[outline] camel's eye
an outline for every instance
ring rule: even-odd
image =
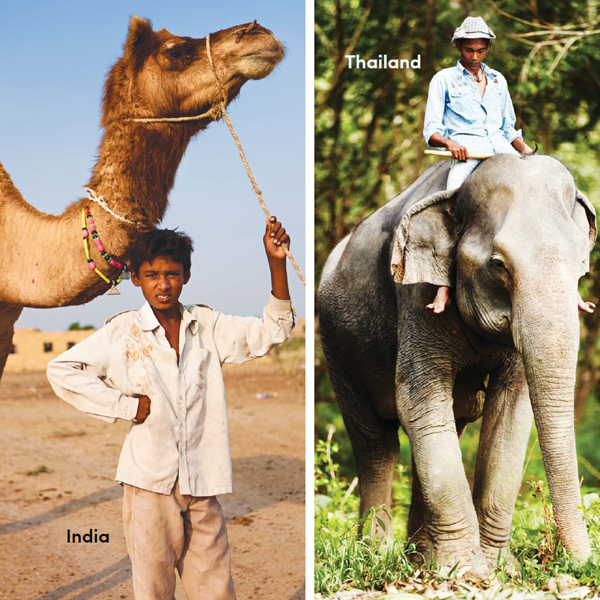
[[[188,40],[168,41],[160,50],[157,56],[157,59],[160,65],[167,70],[181,72],[188,68],[197,58],[197,45],[193,39]]]
[[[169,59],[173,61],[187,61],[191,60],[194,56],[195,52],[195,48],[194,44],[190,43],[178,43],[172,45],[168,47],[163,50],[164,55]]]
[[[180,46],[172,46],[165,51],[168,57],[175,60],[181,58],[187,54],[185,51],[184,47]]]

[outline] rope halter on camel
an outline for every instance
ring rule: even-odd
[[[210,40],[210,33],[206,38],[207,57],[220,92],[222,99],[219,105],[224,119],[233,138],[251,184],[266,217],[268,222],[271,216],[263,199],[262,194],[256,183],[242,147],[238,137],[236,134],[226,109],[227,99],[225,92],[218,77],[212,56]],[[305,279],[296,262],[293,256],[290,252],[286,244],[281,244],[285,254],[294,268],[303,285],[305,286]]]
[[[113,217],[122,222],[133,226],[139,229],[142,225],[138,222],[134,222],[116,213],[111,209],[106,201],[103,196],[97,195],[95,191],[88,187],[83,188],[88,192],[88,199],[96,203],[107,212],[113,216]]]
[[[262,194],[257,185],[238,137],[229,118],[226,108],[227,102],[226,94],[218,77],[212,56],[210,40],[210,33],[206,38],[206,47],[208,60],[221,95],[221,101],[216,104],[208,111],[199,115],[182,117],[141,117],[137,118],[129,117],[114,120],[123,120],[124,122],[145,123],[179,123],[200,120],[206,118],[218,121],[223,117],[233,138],[253,189],[256,194],[268,222],[271,216],[263,199]],[[282,244],[281,247],[298,275],[303,285],[305,286],[305,279],[296,262],[293,256],[290,252],[286,244]],[[106,210],[121,220],[123,219],[114,214],[107,206],[99,204]],[[250,29],[256,24],[256,20],[249,28]],[[114,121],[110,121],[106,126],[110,125]]]

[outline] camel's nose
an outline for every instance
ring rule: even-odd
[[[255,24],[253,30],[254,31],[260,32],[266,34],[273,35],[273,32],[265,27],[262,26],[256,23],[256,21],[253,23]]]
[[[252,35],[268,35],[273,36],[272,31],[258,24],[256,20],[254,20],[253,23],[247,25],[238,33],[237,37],[236,42],[240,42],[245,36]]]

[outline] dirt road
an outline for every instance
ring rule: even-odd
[[[86,600],[133,599],[130,568],[122,530],[121,513],[122,488],[113,480],[127,423],[107,424],[83,414],[55,397],[43,373],[5,373],[0,389],[0,600]],[[235,494],[220,497],[227,520],[232,553],[233,573],[239,600],[299,600],[304,598],[304,367],[300,352],[286,358],[269,357],[225,370],[234,474]],[[67,532],[108,534],[109,543],[67,543]],[[186,599],[179,583],[175,599]],[[269,393],[272,397],[255,397]]]

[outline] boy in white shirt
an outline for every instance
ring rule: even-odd
[[[204,305],[183,307],[177,300],[190,277],[192,241],[184,234],[168,230],[156,230],[144,235],[131,252],[132,282],[141,289],[147,303],[140,309],[119,314],[107,320],[104,327],[49,363],[47,376],[57,395],[86,413],[111,422],[121,419],[133,421],[121,451],[116,479],[124,485],[123,517],[126,542],[132,565],[134,592],[136,600],[174,600],[175,568],[179,571],[188,599],[234,600],[236,596],[231,575],[229,548],[224,518],[216,494],[232,493],[232,474],[222,368],[223,363],[239,363],[262,356],[289,336],[294,323],[287,281],[285,254],[281,246],[290,244],[290,237],[275,217],[271,217],[263,238],[271,275],[272,292],[261,319],[226,316]]]

